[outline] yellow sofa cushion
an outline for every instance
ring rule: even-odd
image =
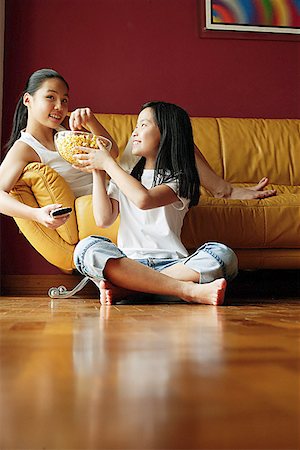
[[[42,207],[51,204],[57,203],[74,208],[75,197],[67,182],[55,171],[48,166],[40,163],[31,163],[24,168],[22,176],[17,183],[11,193],[11,195],[15,196],[23,203],[36,207]],[[76,244],[78,241],[78,228],[75,214],[71,213],[69,220],[63,225],[56,230],[63,240],[70,244]],[[34,198],[35,200],[34,204],[31,203]]]
[[[73,212],[70,216],[69,220],[63,225],[55,230],[50,229],[36,222],[18,218],[14,218],[20,230],[35,249],[51,263],[65,271],[71,271],[74,266],[73,261],[73,254],[75,245],[78,241],[78,227],[75,213]],[[74,208],[75,197],[69,186],[63,178],[55,171],[46,165],[39,163],[31,163],[26,166],[21,177],[10,194],[23,203],[35,207],[42,207],[54,203],[60,203],[65,206],[70,206]]]
[[[109,238],[112,242],[117,243],[117,236],[119,225],[119,216],[117,219],[110,227],[106,228],[100,228],[96,225],[93,214],[92,201],[92,195],[88,195],[77,198],[75,202],[75,208],[78,226],[79,234],[79,240],[94,234],[103,236]]]
[[[255,184],[264,176],[268,176],[271,182],[278,185],[300,186],[300,153],[299,149],[300,135],[300,120],[278,119],[249,119],[227,118],[191,118],[195,142],[214,170],[221,176],[231,183],[251,183]]]

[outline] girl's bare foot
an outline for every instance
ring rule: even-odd
[[[114,303],[114,302],[118,300],[127,298],[135,292],[130,290],[113,285],[113,284],[106,280],[101,280],[98,285],[98,286],[100,293],[100,300],[101,304],[106,305],[110,305]]]
[[[191,302],[212,305],[221,305],[224,301],[225,293],[227,284],[225,279],[221,278],[209,283],[201,284],[193,283],[189,283],[189,288],[190,292],[189,292],[184,300]]]

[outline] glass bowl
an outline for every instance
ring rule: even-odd
[[[74,157],[75,154],[80,154],[85,152],[81,149],[77,149],[76,147],[86,147],[94,149],[99,149],[97,142],[97,139],[100,139],[102,145],[109,151],[112,146],[112,142],[108,139],[102,136],[98,136],[88,132],[76,131],[65,130],[57,132],[54,136],[54,141],[56,149],[63,159],[64,159],[71,164],[77,163],[77,161]]]

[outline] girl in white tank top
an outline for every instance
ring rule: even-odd
[[[59,129],[68,112],[69,87],[63,76],[51,69],[42,69],[33,73],[28,80],[18,102],[14,116],[12,133],[7,146],[8,151],[0,167],[0,213],[10,216],[38,222],[49,228],[56,229],[68,220],[68,216],[55,218],[51,217],[51,211],[61,205],[52,204],[39,208],[34,208],[19,201],[9,194],[20,177],[26,165],[33,162],[40,162],[53,168],[68,182],[76,197],[91,193],[92,183],[92,177],[90,172],[80,172],[62,158],[55,149],[53,137],[55,133]],[[118,149],[114,141],[88,108],[81,108],[71,114],[70,123],[72,129],[80,129],[87,126],[95,135],[103,135],[112,141],[112,147],[111,151],[114,156],[118,156]]]
[[[29,133],[25,131],[21,131],[21,136],[18,141],[23,142],[30,146],[38,155],[42,163],[51,167],[63,177],[68,183],[74,193],[75,197],[91,194],[92,190],[92,177],[91,173],[85,173],[73,168],[73,166],[63,159],[58,152],[48,149]]]

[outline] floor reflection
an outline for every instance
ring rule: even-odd
[[[144,440],[152,433],[153,428],[162,426],[170,414],[170,407],[175,415],[181,413],[176,410],[195,392],[190,383],[201,383],[208,375],[213,378],[220,376],[223,369],[222,358],[222,318],[215,307],[201,307],[194,310],[188,305],[179,305],[182,320],[178,321],[178,310],[173,314],[161,306],[149,307],[149,313],[144,305],[142,313],[138,306],[120,306],[116,307],[100,306],[98,319],[86,318],[74,323],[73,336],[73,362],[76,379],[76,392],[78,404],[85,405],[85,420],[94,431],[99,429],[99,420],[106,420],[111,413],[115,420],[122,422],[126,416],[126,427],[133,432],[137,425],[141,427]],[[163,323],[158,319],[163,317]]]

